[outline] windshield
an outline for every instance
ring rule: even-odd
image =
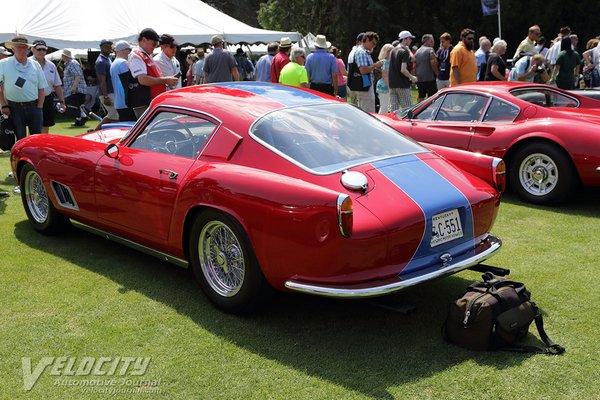
[[[265,115],[252,126],[251,135],[268,147],[302,167],[318,174],[327,174],[343,170],[361,164],[395,156],[429,151],[412,140],[405,137],[392,128],[375,118],[355,107],[344,103],[333,103],[282,109]]]

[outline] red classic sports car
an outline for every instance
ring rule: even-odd
[[[401,132],[421,142],[442,145],[503,158],[507,166],[510,187],[522,198],[528,202],[540,204],[556,204],[567,199],[579,184],[586,186],[600,186],[600,101],[545,85],[510,82],[481,82],[476,84],[468,84],[446,89],[409,110],[382,117],[385,121]]]
[[[479,264],[500,248],[500,241],[490,233],[498,208],[504,177],[504,163],[499,159],[436,146],[436,153],[403,136],[384,123],[354,107],[318,93],[279,85],[246,82],[197,86],[168,92],[158,97],[133,127],[112,127],[80,136],[34,135],[19,141],[12,150],[11,163],[15,176],[19,179],[25,211],[34,228],[43,233],[59,233],[72,219],[79,226],[182,266],[190,265],[204,292],[217,306],[233,312],[245,312],[261,302],[270,287],[338,297],[380,296]]]

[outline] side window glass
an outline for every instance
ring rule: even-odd
[[[191,116],[172,112],[161,112],[154,117],[140,134],[134,140],[129,147],[133,148],[191,158],[195,158],[199,151],[201,150],[216,127],[215,123],[195,116]]]
[[[414,119],[419,120],[433,120],[439,107],[443,100],[444,96],[439,96],[436,100],[432,102],[415,116]]]
[[[435,118],[436,120],[445,121],[475,121],[479,120],[488,100],[488,97],[473,94],[463,93],[447,94]]]
[[[519,108],[513,105],[503,101],[496,98],[493,98],[491,103],[484,117],[483,122],[512,122],[516,118],[519,113]]]
[[[530,89],[528,90],[516,90],[511,92],[515,97],[536,105],[544,107],[562,107],[575,108],[579,107],[579,101],[554,90],[542,89]]]

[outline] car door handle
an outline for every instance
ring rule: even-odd
[[[176,179],[178,175],[178,173],[174,171],[167,169],[162,169],[162,168],[158,170],[160,174],[165,174],[167,175],[169,179]]]

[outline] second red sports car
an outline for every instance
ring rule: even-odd
[[[510,185],[517,194],[528,202],[540,204],[556,204],[568,199],[579,184],[586,186],[600,186],[600,101],[581,96],[546,85],[506,82],[480,82],[446,89],[409,110],[379,117],[399,131],[421,142],[451,147],[503,158],[506,162]]]

